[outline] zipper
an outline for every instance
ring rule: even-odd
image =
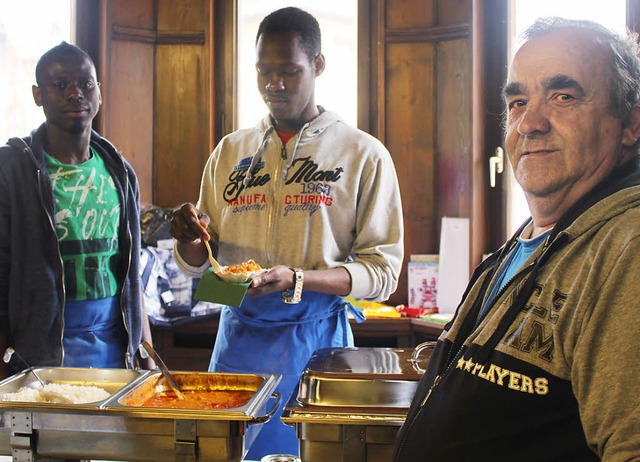
[[[542,245],[542,249],[538,257],[526,267],[521,269],[508,280],[506,284],[499,290],[488,308],[478,319],[472,332],[476,330],[491,310],[496,302],[507,290],[514,280],[523,276],[532,271],[537,262],[547,250],[550,244],[551,234],[548,234]],[[508,249],[506,255],[512,250],[516,243],[515,239]],[[488,289],[487,292],[491,292]]]
[[[132,336],[128,325],[128,321],[125,308],[125,291],[131,267],[133,245],[131,231],[128,225],[125,225],[128,239],[128,252],[127,267],[125,272],[124,279],[120,296],[120,309],[123,321],[125,331],[127,332],[127,349],[125,355],[125,363],[127,367],[133,368],[133,364],[131,354],[132,347],[131,342]],[[122,194],[122,200],[123,208],[121,211],[121,217],[124,213],[124,219],[126,223],[128,217],[126,215],[128,210],[127,203],[127,193],[129,186],[129,180],[124,162],[121,163],[124,173],[124,186]],[[141,324],[146,313],[142,311],[141,316]]]
[[[430,396],[432,392],[437,386],[439,383],[441,379],[441,375],[437,375],[435,378],[433,383],[427,393],[425,397],[420,406],[421,409],[425,404]]]
[[[445,376],[448,374],[452,366],[458,359],[466,341],[469,337],[467,336],[455,353],[452,358],[451,351],[450,349],[446,362],[445,361],[446,366],[443,372],[435,377],[434,381],[428,391],[420,406],[421,411],[434,390]],[[524,269],[521,270],[512,277],[498,293],[485,313],[480,317],[471,331],[470,336],[477,329],[479,325],[491,310],[492,307],[495,303],[506,290],[511,283],[516,279],[532,269],[536,261],[534,261]],[[517,242],[514,240],[504,251],[504,255],[508,255]],[[546,249],[549,242],[549,236],[547,236],[543,245],[543,253]],[[484,294],[488,293],[490,288],[488,287],[484,290]],[[493,277],[491,276],[487,275],[487,277]]]
[[[287,152],[286,145],[279,137],[275,137],[281,142],[281,151],[280,149],[281,158],[279,162],[276,162],[272,184],[271,193],[272,200],[269,203],[267,218],[267,237],[266,241],[268,246],[267,259],[267,267],[273,266],[273,261],[272,261],[275,251],[273,247],[275,244],[273,237],[274,231],[273,232],[274,213],[276,209],[276,203],[279,197],[278,193],[280,188],[280,174],[283,166],[283,162],[287,159]]]
[[[61,271],[60,273],[61,293],[62,293],[61,320],[62,328],[60,334],[61,365],[61,367],[64,363],[64,358],[65,354],[63,345],[64,339],[65,319],[64,317],[66,301],[66,296],[65,281],[63,260],[61,255],[59,242],[53,220],[45,204],[42,192],[42,179],[41,170],[38,166],[36,170],[37,176],[38,190],[39,198],[48,220],[49,225],[56,239],[57,244],[56,248]]]

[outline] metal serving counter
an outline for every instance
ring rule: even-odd
[[[239,407],[227,409],[174,409],[133,404],[129,398],[143,391],[168,391],[168,386],[158,371],[141,372],[117,369],[43,368],[34,370],[46,382],[99,386],[112,395],[103,401],[81,404],[38,403],[0,401],[0,454],[12,456],[14,461],[31,461],[36,455],[45,457],[140,461],[208,461],[241,461],[264,423],[269,420],[278,407],[279,395],[273,391],[280,380],[280,375],[175,372],[174,376],[184,391],[197,390],[245,390],[253,392],[247,403]],[[26,371],[0,382],[0,397],[26,387],[34,388],[40,386],[31,374]],[[271,397],[274,401],[269,411],[264,413]]]

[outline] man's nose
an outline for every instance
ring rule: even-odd
[[[546,108],[542,103],[534,103],[530,101],[527,105],[518,125],[518,132],[522,135],[529,135],[537,133],[545,133],[549,131],[550,127],[550,123]]]
[[[269,77],[267,81],[266,88],[267,90],[272,91],[280,90],[284,89],[284,81],[281,75],[276,73],[272,73]]]
[[[79,84],[75,82],[70,82],[67,88],[67,98],[75,100],[79,100],[84,99],[84,93]]]

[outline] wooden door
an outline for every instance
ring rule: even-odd
[[[361,59],[360,86],[368,92],[365,96],[368,103],[360,106],[360,125],[383,141],[393,156],[401,187],[405,225],[405,266],[411,254],[435,254],[439,252],[441,217],[466,217],[470,219],[471,266],[476,265],[487,250],[487,213],[488,156],[486,145],[495,142],[493,132],[500,132],[500,111],[495,109],[495,94],[488,94],[478,72],[494,55],[485,53],[479,48],[496,13],[487,14],[486,7],[495,3],[466,0],[376,0],[361,3],[361,15],[369,25],[360,37],[368,41],[364,48],[371,59]],[[398,289],[390,303],[404,303],[407,299],[407,272],[403,271]]]
[[[210,108],[212,104],[211,79],[211,0],[183,0],[179,2],[171,0],[101,0],[96,30],[90,32],[95,35],[100,30],[99,50],[99,77],[102,83],[103,103],[98,126],[99,131],[113,142],[133,166],[138,176],[141,189],[141,201],[165,207],[173,207],[187,201],[197,201],[202,170],[210,152]]]

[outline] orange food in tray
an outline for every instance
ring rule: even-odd
[[[261,271],[262,269],[260,265],[252,259],[248,260],[248,261],[238,264],[225,267],[225,271],[235,274],[244,274]]]
[[[252,259],[251,259],[239,264],[222,267],[222,271],[215,271],[216,275],[226,282],[241,283],[247,282],[257,275],[267,270],[263,268]]]
[[[250,400],[255,391],[245,390],[188,390],[183,392],[185,399],[179,399],[173,391],[165,391],[156,393],[140,404],[143,407],[177,408],[188,409],[228,409],[240,407],[244,405]]]

